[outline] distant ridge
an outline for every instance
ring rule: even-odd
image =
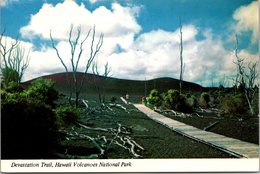
[[[173,78],[165,77],[153,79],[145,81],[140,80],[136,80],[120,79],[112,77],[108,77],[105,81],[104,77],[95,75],[88,73],[87,73],[82,90],[84,91],[93,92],[95,91],[95,79],[100,82],[100,85],[104,86],[104,87],[107,92],[120,94],[131,93],[140,94],[144,94],[145,90],[145,85],[147,93],[149,93],[152,89],[156,89],[160,92],[165,92],[169,89],[179,89],[179,80]],[[57,88],[62,91],[66,92],[68,89],[68,87],[66,79],[66,73],[54,73],[56,74],[47,75],[36,78],[26,82],[24,83],[29,83],[39,78],[48,79],[50,79],[54,81]],[[203,87],[197,84],[189,82],[183,81],[183,90],[188,91],[199,91],[203,89]],[[73,73],[69,71],[68,76],[69,80],[73,81]],[[79,80],[83,77],[84,73],[78,72],[77,73],[77,77]]]

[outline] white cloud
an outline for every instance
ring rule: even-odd
[[[114,70],[113,73],[116,77],[122,78],[137,79],[144,80],[144,78],[150,79],[160,77],[168,77],[179,78],[180,67],[179,48],[179,29],[172,32],[161,30],[152,31],[141,35],[135,40],[130,48],[124,52],[111,54],[107,59]],[[184,80],[198,83],[207,86],[211,85],[213,81],[217,86],[224,78],[229,85],[232,85],[232,81],[231,77],[234,75],[236,66],[233,62],[235,57],[234,53],[224,48],[223,43],[220,39],[213,39],[212,34],[206,30],[204,34],[205,39],[199,41],[195,39],[198,32],[195,26],[191,25],[183,26],[183,36],[184,46],[183,54],[185,66]],[[257,57],[257,55],[249,54],[247,51],[243,50],[245,57]]]
[[[32,51],[31,55],[31,59],[30,66],[28,69],[28,73],[26,75],[26,80],[30,79],[35,78],[39,76],[44,75],[61,72],[64,72],[65,70],[58,57],[55,51],[52,47],[44,45],[40,50],[36,50]],[[67,67],[68,71],[72,71],[71,60],[71,48],[69,42],[65,41],[61,41],[56,44],[56,48],[59,50],[59,54],[62,59]],[[85,71],[85,66],[87,61],[90,54],[90,49],[84,49],[86,47],[90,48],[89,47],[90,43],[90,40],[87,40],[83,45],[83,46],[84,51],[83,51],[79,62],[78,71],[82,71],[81,72]],[[79,53],[79,47],[78,45],[75,51],[75,58],[74,56],[75,61],[77,60]]]
[[[10,37],[6,36],[2,36],[1,42],[1,46],[2,45],[0,49],[1,53],[5,51],[2,49],[4,49],[8,52],[6,56],[7,61],[10,53],[12,54],[10,55],[11,60],[16,53],[14,49],[12,52],[12,53],[10,51],[11,47],[18,42],[19,48],[20,46],[22,53],[23,51],[24,57],[25,58],[26,58],[29,52],[29,59],[31,56],[30,52],[34,49],[32,48],[34,48],[32,43],[23,41],[21,40],[16,40]],[[0,58],[1,66],[4,65],[4,59],[1,54]],[[13,48],[15,49],[16,48],[18,47]],[[26,77],[23,78],[26,79]],[[29,65],[30,67],[30,64]]]
[[[90,3],[93,4],[99,2],[104,1],[106,0],[89,0]]]
[[[141,80],[167,76],[168,77],[179,78],[180,63],[179,56],[179,29],[172,31],[167,31],[160,29],[140,34],[141,28],[136,19],[140,11],[140,7],[124,7],[117,3],[112,4],[111,10],[103,6],[99,7],[91,13],[83,4],[79,5],[72,1],[66,1],[55,6],[48,4],[44,4],[40,11],[31,17],[29,24],[20,30],[23,37],[38,37],[41,39],[49,40],[49,33],[52,28],[52,36],[57,40],[57,47],[60,51],[61,55],[68,66],[70,65],[70,47],[66,40],[68,37],[68,31],[72,22],[75,26],[81,26],[82,33],[86,33],[95,22],[97,33],[105,33],[104,42],[100,52],[97,56],[101,72],[104,64],[108,62],[112,69],[113,76],[119,78],[137,79]],[[214,37],[210,30],[200,31],[193,25],[184,25],[182,30],[183,32],[183,54],[185,66],[184,80],[199,83],[203,85],[211,85],[212,81],[216,84],[225,77],[232,75],[235,71],[234,58],[234,54],[228,50],[224,48],[223,43],[220,39]],[[51,45],[47,46],[43,46],[40,50],[31,52],[31,63],[26,75],[26,79],[34,78],[41,75],[64,71],[64,70],[55,53]],[[85,49],[80,64],[79,71],[84,71],[84,65],[89,53],[89,39],[84,47]],[[199,32],[204,32],[204,39],[198,41],[196,38]],[[244,50],[240,54],[250,57],[255,57],[258,55],[253,55]]]
[[[129,78],[134,77],[140,79],[144,79],[144,76],[151,78],[161,77],[165,76],[177,78],[179,77],[180,66],[179,49],[179,29],[173,32],[160,30],[154,31],[140,35],[126,52],[113,54],[108,58],[112,66],[116,70],[114,74],[119,77],[123,78],[127,77]],[[185,66],[184,80],[200,83],[208,79],[214,78],[215,81],[220,81],[218,76],[220,71],[225,70],[232,72],[231,66],[223,66],[223,63],[230,61],[229,54],[225,49],[220,41],[213,40],[210,34],[205,34],[206,39],[198,42],[195,38],[198,32],[196,28],[191,25],[183,26],[183,42],[184,49],[183,54]]]
[[[92,12],[87,9],[84,4],[79,5],[73,1],[66,1],[55,6],[45,3],[38,13],[32,16],[28,25],[21,28],[20,32],[23,37],[30,38],[37,36],[44,39],[49,39],[50,30],[52,30],[53,35],[57,39],[66,39],[71,25],[73,24],[75,27],[80,26],[86,32],[95,25],[98,33],[102,32],[106,37],[110,37],[119,36],[131,33],[137,33],[141,31],[141,27],[136,21],[135,17],[138,13],[137,7],[124,7],[119,4],[115,3],[112,4],[112,11],[103,6],[99,7]]]
[[[1,40],[1,42],[3,45],[4,46],[7,48],[10,48],[12,44],[15,44],[13,43],[18,42],[20,45],[21,46],[25,48],[26,49],[31,49],[33,48],[33,44],[32,43],[23,41],[18,39],[18,40],[12,38],[8,36],[3,35],[2,37],[3,37]],[[2,47],[1,48],[2,50]]]
[[[22,37],[27,38],[33,39],[34,37],[38,37],[42,39],[49,40],[50,38],[50,30],[52,31],[52,35],[55,39],[60,40],[64,40],[68,39],[68,34],[71,24],[73,24],[75,29],[78,26],[80,26],[82,30],[82,34],[87,33],[89,29],[95,25],[96,29],[97,37],[100,33],[104,33],[104,39],[103,50],[106,50],[106,54],[111,54],[116,48],[119,45],[121,48],[126,49],[132,44],[135,35],[141,31],[141,26],[137,23],[136,18],[139,12],[140,8],[135,6],[129,7],[124,7],[117,3],[113,3],[110,10],[103,6],[99,7],[92,12],[89,11],[83,4],[79,5],[75,2],[71,1],[66,1],[55,6],[45,3],[38,13],[32,15],[29,24],[21,28],[20,31]]]
[[[168,77],[179,78],[180,63],[179,56],[179,30],[171,31],[157,30],[142,34],[134,40],[132,37],[127,38],[130,44],[126,44],[124,51],[116,52],[108,46],[102,48],[102,50],[98,56],[99,68],[101,73],[104,64],[108,62],[112,69],[112,73],[114,77],[121,78],[145,80],[145,78],[150,79],[160,77]],[[183,26],[184,46],[183,56],[185,65],[184,80],[198,83],[206,86],[211,84],[213,80],[216,85],[224,78],[234,74],[235,68],[233,61],[235,57],[233,53],[225,49],[221,40],[213,39],[211,32],[205,32],[205,39],[198,41],[195,39],[198,32],[196,28],[190,24],[186,26]],[[29,69],[28,70],[27,79],[47,74],[64,71],[64,70],[55,53],[51,47],[45,47],[41,50],[32,52],[31,57],[32,57]],[[61,51],[61,55],[69,67],[70,63],[70,45],[65,41],[58,42],[57,48]],[[89,53],[86,48],[86,52],[83,54],[79,69],[81,71],[85,70],[83,66]],[[250,57],[257,57],[257,55],[249,54],[246,50],[241,51],[241,56]],[[113,39],[103,43],[109,45],[110,41],[113,45]],[[225,79],[230,81],[232,79]]]
[[[233,17],[237,22],[234,27],[235,31],[238,33],[244,32],[247,31],[252,31],[252,40],[255,44],[258,40],[259,36],[259,19],[258,21],[259,13],[258,15],[259,8],[258,1],[253,1],[253,2],[246,6],[242,6],[235,11],[233,15]]]
[[[99,33],[103,33],[105,35],[102,49],[100,54],[105,57],[113,53],[118,46],[123,49],[127,50],[132,44],[134,40],[134,36],[141,31],[141,26],[137,23],[136,18],[139,12],[139,7],[134,6],[128,7],[124,7],[117,3],[113,3],[110,10],[103,6],[99,7],[92,12],[89,11],[83,4],[79,5],[72,1],[65,1],[55,6],[45,3],[39,11],[39,12],[31,16],[29,24],[21,28],[20,31],[22,37],[32,39],[35,37],[45,40],[50,40],[50,30],[52,31],[52,35],[58,42],[58,47],[68,39],[68,34],[71,24],[73,24],[75,29],[79,25],[82,30],[82,35],[86,34],[91,27],[96,26],[96,36],[98,37]],[[32,64],[35,64],[35,68],[32,67],[33,74],[37,74],[36,71],[42,71],[47,72],[48,67],[52,73],[54,69],[49,66],[45,66],[44,63],[48,62],[55,67],[58,65],[52,60],[58,61],[58,60],[55,54],[51,53],[52,48],[47,48],[47,49],[32,53],[36,57],[32,60]],[[65,50],[70,50],[69,45],[60,49],[62,53]],[[85,58],[88,56],[88,49],[86,48]],[[89,45],[89,39],[87,44],[85,45]],[[84,69],[80,68],[81,72]],[[67,56],[65,59],[69,59]],[[100,62],[104,64],[104,61]]]
[[[86,21],[90,21],[90,12],[86,10],[84,5],[78,6],[75,2],[71,1],[67,1],[58,4],[55,6],[45,3],[37,14],[31,16],[31,17],[30,21],[28,25],[21,28],[20,31],[22,37],[27,38],[33,37],[37,36],[44,39],[49,39],[50,30],[52,30],[52,33],[55,38],[59,39],[63,39],[67,38],[68,30],[69,30],[71,25],[74,24],[75,26],[79,26],[84,20]]]

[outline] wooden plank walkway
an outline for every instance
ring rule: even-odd
[[[231,138],[225,136],[210,132],[204,131],[192,126],[176,121],[160,114],[152,110],[141,104],[134,104],[134,106],[153,120],[169,128],[174,131],[187,137],[193,139],[202,143],[207,144],[221,150],[226,152],[234,156],[241,158],[259,158],[259,146],[255,144],[242,141],[237,139]]]

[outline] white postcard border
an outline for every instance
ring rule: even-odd
[[[1,171],[4,172],[65,172],[259,172],[259,158],[255,158],[253,159],[107,159],[101,160],[97,159],[75,160],[77,159],[69,160],[1,160]]]

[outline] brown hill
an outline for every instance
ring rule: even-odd
[[[95,84],[99,84],[100,88],[106,89],[106,92],[117,94],[122,94],[129,93],[141,95],[145,95],[144,94],[146,90],[147,95],[152,89],[156,89],[160,92],[164,92],[170,89],[179,89],[179,80],[172,78],[167,77],[159,78],[154,79],[145,81],[137,80],[117,79],[119,78],[108,77],[106,80],[104,77],[91,74],[87,74],[85,78],[83,87],[82,92],[88,91],[89,92],[95,92],[96,90]],[[73,73],[69,72],[66,77],[66,73],[59,73],[48,75],[43,76],[38,78],[50,79],[54,81],[56,85],[57,89],[63,92],[67,92],[69,89],[67,81],[67,76],[70,81],[74,80],[73,79]],[[183,81],[183,90],[188,91],[200,91],[204,88],[197,84],[189,82]],[[83,77],[83,73],[78,72],[76,75],[80,82]],[[34,81],[35,79],[28,81],[29,82]]]

